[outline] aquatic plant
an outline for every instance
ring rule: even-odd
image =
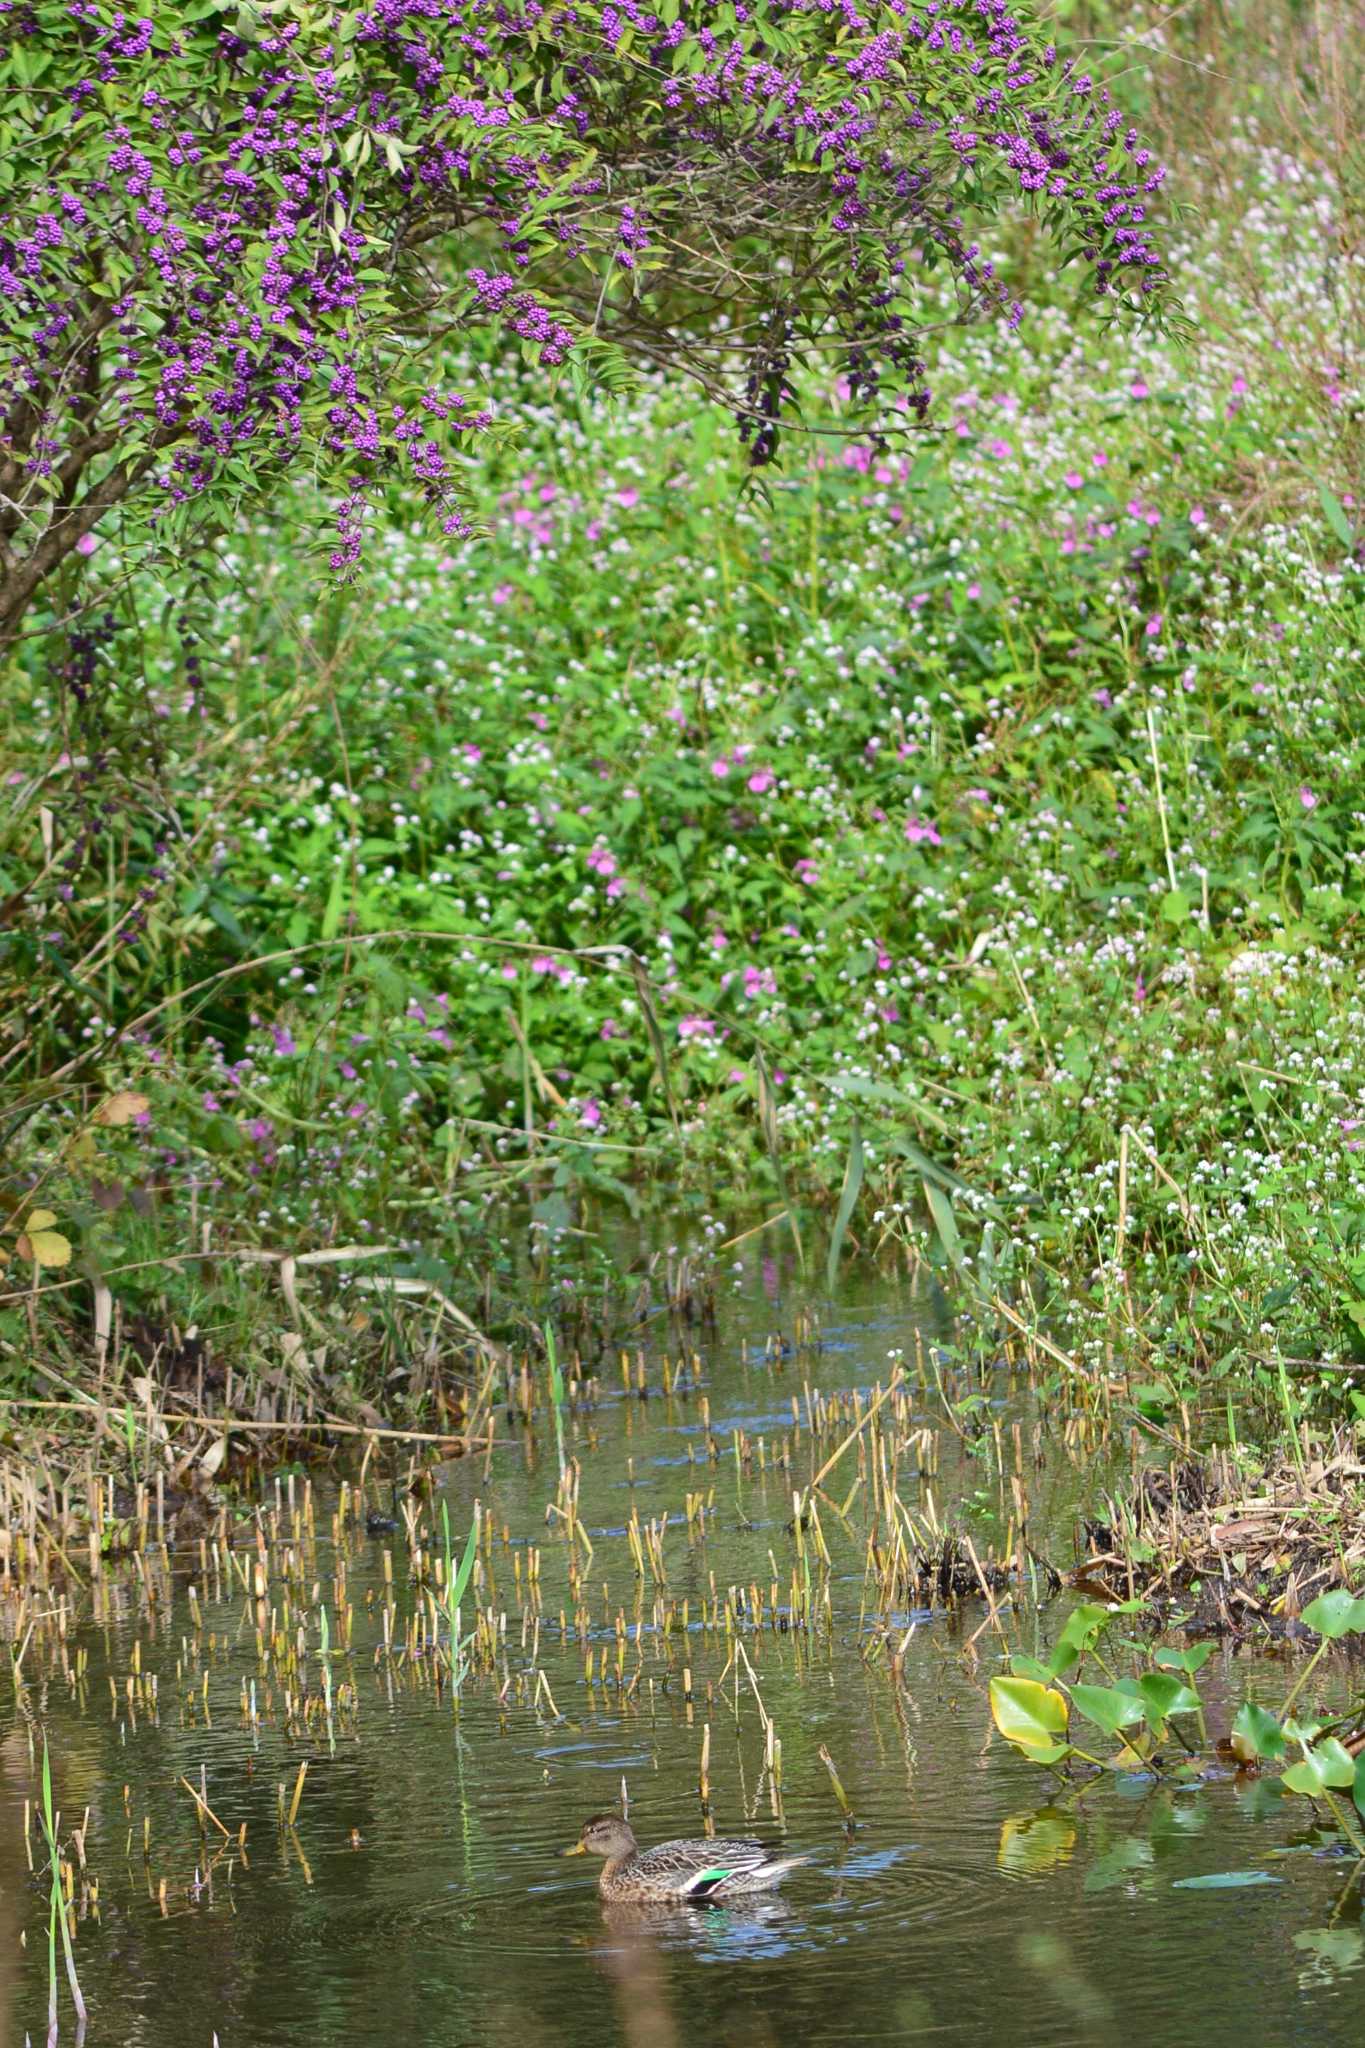
[[[1053,1769],[1075,1758],[1100,1770],[1143,1771],[1188,1778],[1199,1775],[1205,1761],[1175,1729],[1177,1717],[1196,1716],[1201,1738],[1207,1744],[1203,1707],[1194,1679],[1213,1651],[1212,1643],[1156,1650],[1151,1665],[1126,1678],[1106,1671],[1107,1686],[1080,1680],[1077,1674],[1087,1656],[1104,1666],[1098,1645],[1121,1617],[1143,1610],[1142,1600],[1107,1604],[1083,1602],[1072,1610],[1046,1661],[1018,1652],[1010,1658],[1010,1672],[990,1680],[991,1713],[1000,1735],[1031,1762]],[[1328,1648],[1351,1634],[1365,1634],[1365,1599],[1338,1588],[1306,1606],[1301,1623],[1322,1638],[1312,1657],[1302,1666],[1277,1713],[1248,1698],[1237,1712],[1223,1746],[1236,1763],[1250,1769],[1285,1762],[1296,1744],[1299,1754],[1278,1776],[1284,1791],[1327,1805],[1344,1842],[1365,1862],[1365,1735],[1354,1718],[1295,1717],[1292,1710]],[[1105,1741],[1119,1743],[1112,1757],[1098,1757],[1074,1739],[1073,1715],[1089,1723]],[[1342,1790],[1350,1794],[1350,1809],[1334,1795]]]

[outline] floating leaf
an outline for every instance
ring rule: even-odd
[[[998,1676],[990,1681],[991,1711],[999,1732],[1034,1761],[1045,1764],[1060,1761],[1068,1752],[1066,1738],[1068,1723],[1068,1705],[1061,1692],[1030,1679]]]
[[[1239,1888],[1253,1886],[1278,1884],[1282,1882],[1280,1878],[1259,1870],[1244,1870],[1214,1873],[1174,1881],[1173,1888],[1205,1890]]]
[[[124,1127],[149,1111],[150,1101],[146,1095],[132,1090],[119,1090],[109,1097],[97,1108],[93,1121],[98,1125],[109,1128]]]

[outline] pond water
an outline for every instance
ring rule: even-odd
[[[33,1729],[48,1730],[63,1834],[88,1810],[74,1954],[90,2011],[89,2048],[299,2048],[346,2042],[669,2048],[699,2039],[746,2048],[883,2041],[1355,2045],[1365,2033],[1365,1933],[1348,1865],[1312,1836],[1309,1807],[1229,1776],[1175,1791],[1142,1776],[1103,1781],[1079,1795],[991,1739],[986,1687],[1004,1652],[983,1600],[893,1617],[905,1657],[893,1673],[865,1598],[865,1489],[851,1503],[856,1446],[827,1483],[848,1522],[825,1510],[829,1604],[820,1629],[702,1626],[714,1589],[787,1587],[798,1560],[791,1496],[841,1438],[793,1431],[807,1388],[872,1390],[933,1316],[924,1301],[881,1281],[824,1308],[820,1349],[765,1357],[768,1331],[793,1325],[794,1303],[746,1293],[699,1348],[701,1381],[664,1394],[661,1356],[646,1353],[649,1399],[625,1393],[613,1365],[594,1405],[567,1418],[565,1453],[580,1462],[581,1584],[571,1588],[554,1431],[542,1413],[532,1435],[500,1411],[495,1449],[439,1468],[421,1520],[431,1532],[444,1502],[459,1547],[478,1499],[492,1524],[479,1603],[508,1618],[494,1667],[467,1676],[457,1713],[423,1644],[407,1534],[334,1521],[335,1486],[315,1480],[311,1528],[283,1501],[258,1550],[251,1522],[238,1523],[227,1570],[194,1546],[75,1600],[64,1646],[34,1637],[0,1742],[0,2048],[47,2038],[47,1904],[25,1858],[22,1801],[33,1794]],[[642,1841],[703,1832],[697,1781],[710,1687],[709,1800],[718,1833],[757,1831],[812,1855],[771,1902],[649,1916],[602,1907],[593,1862],[559,1860],[585,1817],[627,1796]],[[921,1419],[940,1433],[934,1478],[898,1477],[906,1501],[944,1517],[971,1501],[983,1554],[1006,1496],[928,1394]],[[1065,1564],[1089,1461],[1058,1448],[1034,1478],[1033,1543]],[[1284,1670],[1220,1648],[1200,1678],[1215,1727],[1249,1689],[1282,1698]],[[1002,1606],[1011,1647],[1044,1645],[1072,1604],[1065,1594],[1042,1608]],[[627,1523],[632,1508],[662,1531],[663,1589],[638,1576]],[[319,1601],[332,1615],[333,1745],[319,1704]],[[1000,1385],[986,1414],[1034,1422],[1027,1392]],[[847,1830],[820,1747],[828,1746],[857,1822]],[[731,1449],[736,1427],[766,1448],[741,1472]],[[287,1645],[302,1627],[306,1646],[291,1703]],[[685,1497],[714,1492],[710,1515],[689,1531]],[[277,1811],[307,1759],[294,1828]],[[201,1790],[222,1828],[200,1822],[185,1780]],[[780,1747],[780,1791],[766,1765],[769,1720]],[[1258,1873],[1253,1884],[1191,1885],[1222,1873]],[[390,1499],[371,1462],[364,1503]],[[586,1645],[571,1621],[584,1606],[594,1619]],[[62,2041],[75,2038],[64,1985]]]

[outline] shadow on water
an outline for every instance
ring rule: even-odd
[[[463,1533],[478,1497],[493,1529],[479,1605],[504,1616],[494,1668],[468,1679],[458,1713],[405,1622],[423,1610],[403,1531],[367,1538],[361,1520],[336,1532],[320,1486],[314,1532],[274,1546],[264,1600],[201,1551],[181,1558],[165,1587],[132,1574],[75,1612],[61,1655],[26,1671],[25,1710],[49,1730],[65,1822],[89,1808],[76,1956],[91,2013],[89,2048],[310,2048],[350,2042],[676,2048],[697,2039],[743,2048],[910,2041],[1182,2044],[1358,2043],[1365,2014],[1365,1934],[1344,1866],[1263,1786],[1214,1781],[1173,1790],[1142,1776],[1068,1788],[990,1743],[985,1686],[1002,1653],[983,1606],[897,1617],[909,1637],[899,1675],[870,1656],[859,1510],[830,1525],[829,1626],[814,1638],[771,1624],[741,1632],[752,1684],[725,1629],[701,1626],[702,1610],[729,1589],[785,1585],[793,1569],[792,1492],[812,1470],[795,1422],[813,1388],[871,1390],[910,1342],[920,1304],[879,1281],[827,1311],[824,1347],[799,1361],[762,1355],[774,1310],[758,1289],[723,1316],[697,1388],[642,1400],[607,1388],[565,1425],[591,1557],[575,1579],[553,1511],[559,1480],[552,1433],[510,1439],[489,1457],[441,1469],[436,1497]],[[602,1907],[587,1866],[559,1861],[586,1814],[614,1804],[624,1779],[642,1841],[701,1832],[698,1767],[708,1721],[710,1801],[720,1832],[753,1831],[813,1853],[776,1898],[682,1911]],[[46,1907],[23,1850],[21,1804],[31,1793],[27,1728],[17,1709],[0,1742],[0,2047],[46,2036]],[[943,1517],[966,1503],[984,1544],[1001,1512],[967,1446],[944,1430],[939,1468],[916,1484]],[[1090,1474],[1059,1453],[1037,1474],[1035,1539],[1063,1547]],[[624,1533],[634,1507],[641,1523],[669,1514],[661,1542],[674,1623],[666,1628]],[[332,1748],[319,1721],[318,1602],[354,1626],[330,1667],[341,1696]],[[1241,1697],[1255,1664],[1221,1648],[1202,1674],[1211,1720]],[[1042,1644],[1066,1607],[1009,1614],[1014,1640]],[[278,1799],[309,1763],[295,1828],[280,1825]],[[291,1682],[260,1646],[292,1639],[304,1645]],[[729,1455],[735,1428],[770,1446],[763,1467]],[[820,1749],[834,1756],[857,1822],[846,1829]],[[203,1824],[184,1782],[201,1783],[229,1840]],[[1200,1890],[1188,1880],[1228,1871],[1256,1873],[1256,1884]],[[702,1533],[689,1532],[684,1497],[703,1492],[713,1503]]]

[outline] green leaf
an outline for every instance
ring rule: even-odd
[[[1326,1639],[1337,1640],[1348,1634],[1365,1631],[1365,1596],[1355,1597],[1343,1589],[1336,1589],[1316,1598],[1304,1611],[1301,1618],[1305,1625]]]
[[[1319,1798],[1329,1788],[1354,1788],[1356,1776],[1356,1762],[1336,1737],[1327,1737],[1282,1774],[1282,1782],[1289,1791],[1311,1798]]]
[[[1144,1705],[1140,1699],[1107,1687],[1078,1683],[1070,1688],[1073,1705],[1087,1718],[1109,1735],[1113,1736],[1144,1719]]]
[[[1136,1682],[1136,1688],[1154,1731],[1172,1715],[1199,1711],[1200,1702],[1196,1692],[1173,1675],[1165,1672],[1144,1673]]]
[[[1245,1762],[1260,1760],[1274,1761],[1283,1756],[1287,1748],[1287,1739],[1277,1717],[1253,1702],[1247,1701],[1241,1707],[1233,1723],[1231,1734],[1232,1746],[1239,1759]]]
[[[1083,1602],[1069,1615],[1051,1654],[1049,1665],[1052,1676],[1063,1676],[1076,1667],[1098,1637],[1114,1618],[1118,1610],[1102,1603]]]
[[[1057,1762],[1067,1755],[1068,1706],[1064,1696],[1055,1689],[1029,1679],[997,1676],[990,1682],[990,1701],[993,1718],[1000,1733],[1034,1761],[1045,1764]]]
[[[1159,1648],[1155,1653],[1155,1662],[1160,1669],[1179,1670],[1191,1674],[1197,1673],[1213,1654],[1214,1645],[1208,1641],[1182,1650],[1170,1648]]]
[[[1278,1884],[1283,1880],[1266,1872],[1254,1870],[1243,1870],[1208,1874],[1174,1881],[1173,1888],[1209,1890]]]
[[[826,1278],[828,1286],[832,1291],[836,1283],[839,1260],[844,1240],[862,1185],[864,1173],[864,1154],[859,1120],[854,1114],[851,1124],[849,1150],[827,1258]]]
[[[1351,523],[1339,498],[1324,483],[1318,483],[1318,493],[1323,512],[1328,524],[1344,548],[1351,549],[1354,544],[1354,533]]]
[[[1184,890],[1177,888],[1164,893],[1160,908],[1160,915],[1164,921],[1174,925],[1181,925],[1189,918],[1192,907],[1191,897]]]
[[[946,1192],[925,1176],[922,1180],[923,1192],[942,1246],[952,1266],[959,1272],[965,1271],[963,1252],[952,1203]]]

